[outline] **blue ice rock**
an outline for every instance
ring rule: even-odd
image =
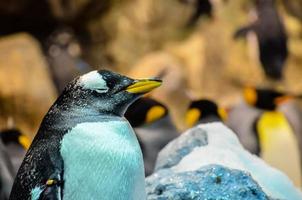
[[[208,199],[231,200],[267,200],[271,199],[264,193],[259,185],[253,180],[249,174],[239,170],[232,170],[219,165],[208,165],[195,171],[174,173],[169,169],[159,170],[156,176],[152,176],[148,178],[146,183],[147,189],[148,200],[204,200]]]
[[[302,194],[284,174],[276,169],[272,168],[259,158],[251,154],[243,148],[235,134],[221,123],[212,123],[210,124],[200,125],[188,131],[170,143],[160,152],[157,160],[155,173],[146,179],[148,196],[147,200],[166,200],[171,199],[175,200],[180,199],[192,200],[213,199],[233,200],[234,199],[268,199],[295,200],[302,200]],[[208,183],[220,173],[218,180],[222,184],[217,185]]]
[[[208,144],[207,137],[207,133],[201,129],[197,127],[190,129],[190,134],[184,134],[178,139],[174,140],[168,144],[167,144],[165,148],[161,150],[158,157],[156,162],[155,171],[165,168],[169,168],[179,163],[182,158],[187,155],[196,147],[204,146]]]

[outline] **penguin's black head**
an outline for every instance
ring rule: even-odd
[[[129,105],[139,97],[144,94],[161,85],[162,81],[155,79],[147,79],[135,80],[122,75],[105,70],[101,70],[99,71],[93,71],[79,77],[70,83],[59,98],[56,103],[61,109],[69,109],[80,114],[110,114],[122,116]]]
[[[204,99],[200,100],[193,101],[190,105],[189,108],[186,114],[186,124],[190,127],[194,126],[199,121],[205,119],[209,117],[215,117],[221,120],[225,120],[227,116],[227,114],[225,110],[221,108],[218,107],[217,104],[210,100]]]
[[[137,127],[154,122],[168,115],[168,109],[161,103],[153,99],[147,97],[144,97],[140,98],[131,105],[130,105],[125,114],[126,119],[129,121],[132,126],[133,127]]]
[[[246,103],[259,109],[270,110],[275,110],[277,106],[282,104],[293,98],[292,96],[284,94],[284,93],[270,89],[258,89],[251,87],[246,87],[244,90],[244,98],[246,102]]]
[[[17,129],[5,129],[7,130],[3,130],[0,132],[0,136],[2,141],[5,145],[9,145],[11,143],[18,144],[22,146],[23,146],[24,149],[28,149],[30,145],[30,140]]]

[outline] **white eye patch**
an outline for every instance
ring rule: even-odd
[[[108,91],[109,89],[107,85],[105,80],[103,79],[102,75],[101,75],[96,71],[92,71],[80,77],[80,83],[84,89],[88,89],[97,91],[99,93],[104,93]]]

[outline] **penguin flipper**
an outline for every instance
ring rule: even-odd
[[[234,39],[238,39],[242,37],[246,37],[247,34],[254,29],[254,25],[252,24],[250,25],[249,25],[242,27],[235,31],[234,35],[233,36]]]

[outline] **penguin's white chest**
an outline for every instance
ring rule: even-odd
[[[106,122],[85,123],[79,124],[67,133],[62,140],[61,147],[61,155],[64,161],[64,186],[63,199],[74,200],[92,199],[113,200],[141,200],[146,199],[145,194],[145,188],[144,175],[143,160],[140,148],[134,133],[127,121],[110,121]]]

